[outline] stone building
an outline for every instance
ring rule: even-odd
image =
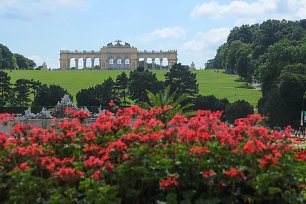
[[[71,64],[74,60],[75,69],[80,69],[79,62],[81,59],[83,65],[82,68],[85,69],[94,69],[96,68],[104,70],[136,70],[141,60],[143,61],[143,65],[145,69],[149,69],[148,62],[150,58],[150,69],[156,70],[157,69],[169,69],[172,65],[178,61],[177,54],[177,50],[159,51],[139,51],[128,43],[122,44],[120,40],[116,40],[114,44],[113,43],[109,43],[101,48],[100,51],[82,51],[74,50],[76,51],[62,50],[60,52],[60,68],[64,70],[68,70],[72,68]],[[95,60],[98,60],[98,65],[95,65]],[[169,63],[164,64],[165,60]]]

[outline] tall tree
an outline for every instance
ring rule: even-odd
[[[19,79],[15,82],[14,87],[14,92],[16,97],[16,101],[17,101],[20,107],[23,106],[27,106],[31,100],[30,99],[29,94],[30,96],[29,81],[30,80],[23,79]]]
[[[12,60],[13,53],[5,46],[1,44],[0,45],[0,69],[10,69],[12,64],[11,62]]]
[[[1,70],[0,71],[0,102],[0,106],[4,106],[5,105],[9,102],[9,98],[11,91],[11,82],[10,84],[11,77],[5,72]]]
[[[94,87],[90,87],[86,89],[81,89],[76,95],[76,99],[79,106],[98,106],[99,104],[99,102],[95,94],[95,89]]]
[[[149,102],[149,101],[146,90],[148,90],[152,92],[152,93],[156,93],[163,87],[163,83],[157,79],[156,74],[153,73],[149,71],[132,71],[134,72],[130,72],[129,83],[129,87],[128,87],[130,98],[131,99],[136,101],[136,103],[143,102]]]
[[[48,87],[47,85],[43,84],[41,86],[40,84],[40,89],[39,89],[35,98],[33,104],[37,106],[54,106],[58,103],[57,102],[61,100],[61,99],[65,94],[70,95],[71,99],[72,98],[68,91],[60,86],[56,85],[51,85]]]
[[[196,97],[197,96],[199,92],[198,85],[196,78],[196,74],[190,71],[188,66],[184,66],[179,63],[175,64],[171,67],[170,71],[165,74],[165,84],[166,86],[170,86],[170,91],[172,95],[175,91],[177,96],[184,94],[187,94],[192,97]]]
[[[115,91],[115,83],[112,78],[109,77],[109,78],[105,80],[102,84],[98,85],[96,85],[94,89],[95,89],[95,93],[96,99],[100,102],[98,103],[104,106],[108,106],[109,102],[114,99],[115,103],[119,104],[119,101]]]
[[[122,71],[122,74],[118,75],[116,79],[116,82],[115,86],[118,93],[118,97],[123,100],[121,100],[124,105],[128,104],[126,99],[128,96],[128,83],[129,79],[124,71],[123,73]]]

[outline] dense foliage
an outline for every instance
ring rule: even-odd
[[[57,85],[49,85],[43,84],[39,81],[24,79],[17,79],[15,83],[11,83],[11,78],[7,73],[0,69],[0,106],[12,106],[10,107],[19,106],[27,106],[31,104],[35,106],[52,106],[56,105],[59,100],[66,94],[70,95],[67,90]]]
[[[240,118],[244,118],[248,116],[249,115],[254,113],[254,107],[247,102],[243,100],[239,100],[232,103],[231,103],[225,98],[221,99],[217,99],[216,97],[212,95],[206,96],[202,96],[200,95],[194,99],[194,103],[193,110],[205,110],[218,111],[222,111],[222,121],[226,121],[230,123],[233,123],[236,119]]]
[[[173,94],[175,91],[176,97],[178,97],[183,94],[186,94],[192,97],[196,97],[199,94],[198,83],[196,79],[196,74],[191,72],[189,69],[189,66],[185,66],[180,63],[176,64],[175,63],[165,75],[165,84],[166,86],[170,86],[170,92]]]
[[[1,44],[0,45],[0,70],[7,69],[13,70],[16,69],[22,69],[31,70],[35,68],[36,66],[35,62],[34,61],[23,56],[24,55],[16,54],[12,53],[7,47]]]
[[[0,196],[1,203],[154,203],[158,202],[179,203],[304,203],[306,198],[305,185],[305,151],[295,155],[291,148],[290,129],[286,129],[282,134],[277,131],[272,131],[256,124],[262,118],[257,115],[252,115],[247,118],[237,120],[232,127],[220,121],[220,112],[203,111],[199,110],[195,116],[188,119],[180,115],[175,115],[168,123],[164,123],[158,119],[169,110],[170,106],[143,110],[136,106],[132,106],[123,110],[119,109],[115,114],[108,112],[99,116],[93,124],[87,125],[81,122],[89,116],[83,110],[75,112],[67,111],[70,115],[80,119],[66,120],[52,125],[44,129],[22,124],[16,124],[10,133],[1,132],[0,137]],[[7,123],[11,119],[11,115],[1,114],[0,118],[3,123]]]
[[[244,25],[239,27],[235,27],[230,33],[226,43],[220,46],[214,59],[208,61],[207,68],[225,68],[227,73],[238,73],[245,81],[250,83],[260,81],[262,88],[263,98],[259,101],[258,108],[261,113],[269,117],[269,121],[270,126],[285,126],[290,124],[296,128],[299,124],[299,114],[301,110],[306,109],[305,104],[304,108],[302,103],[306,104],[305,100],[303,101],[303,97],[306,91],[305,74],[306,59],[305,55],[306,49],[306,19],[298,21],[274,20],[268,20],[260,24],[250,25]]]

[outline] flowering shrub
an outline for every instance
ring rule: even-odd
[[[100,115],[93,124],[83,124],[82,120],[86,118],[82,113],[74,116],[79,119],[65,120],[44,129],[28,125],[16,124],[10,133],[0,132],[0,201],[8,203],[153,203],[165,201],[169,203],[183,202],[188,203],[265,203],[302,203],[306,201],[305,182],[306,165],[305,160],[305,150],[295,155],[290,137],[290,128],[285,129],[282,135],[279,131],[272,131],[256,124],[262,119],[259,115],[252,115],[247,118],[236,120],[233,127],[220,121],[221,112],[200,111],[193,117],[189,118],[179,115],[174,116],[166,125],[159,118],[170,107],[145,110],[135,106],[124,109],[120,109],[114,114],[108,111],[104,114]],[[68,112],[74,115],[74,111]]]

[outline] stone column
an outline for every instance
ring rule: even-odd
[[[75,59],[75,69],[78,69],[78,60],[80,59],[76,58]]]
[[[68,59],[67,62],[67,69],[70,69],[70,59]]]
[[[144,70],[147,70],[147,58],[144,58]]]
[[[160,58],[160,71],[162,68],[163,62],[163,58]]]
[[[152,70],[155,70],[155,58],[152,58]]]
[[[83,58],[83,69],[86,69],[86,59],[88,58]]]
[[[94,69],[94,60],[96,59],[92,58],[91,59],[91,68]]]

